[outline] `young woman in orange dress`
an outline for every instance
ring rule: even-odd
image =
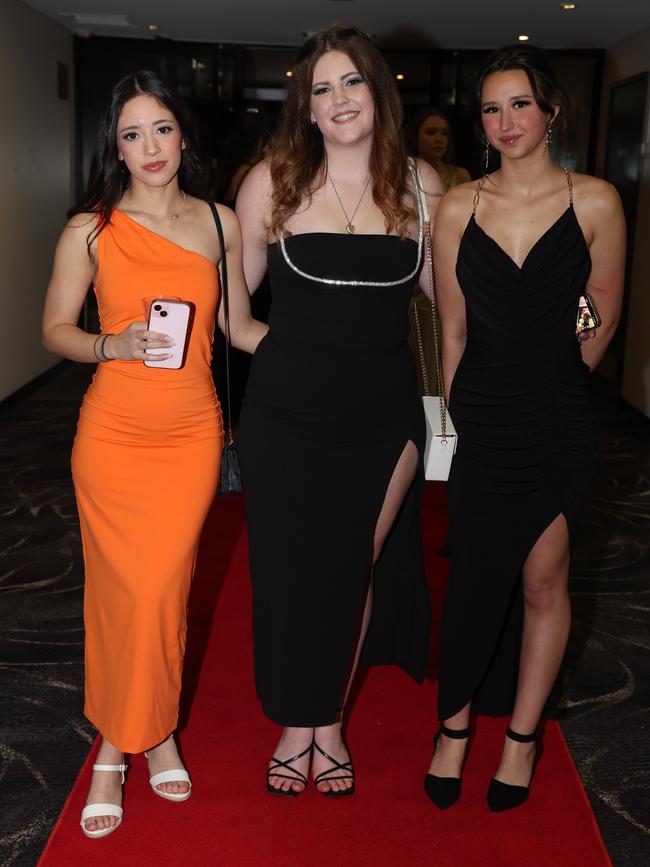
[[[139,72],[120,81],[112,92],[99,127],[96,153],[86,194],[72,213],[57,246],[44,312],[43,341],[47,349],[74,361],[99,364],[82,406],[72,456],[72,470],[79,512],[86,573],[84,615],[86,636],[85,714],[103,735],[81,824],[87,837],[102,837],[114,831],[122,821],[121,793],[127,754],[146,751],[154,794],[179,802],[190,797],[191,780],[180,760],[173,734],[177,721],[186,633],[186,609],[199,535],[216,490],[222,444],[222,419],[210,369],[212,337],[219,298],[218,262],[225,252],[230,276],[230,326],[238,345],[252,352],[268,327],[251,319],[241,260],[241,243],[237,219],[229,209],[218,207],[227,249],[221,251],[210,205],[185,193],[178,182],[197,167],[195,126],[184,105],[153,72]],[[152,368],[143,362],[169,359],[174,343],[164,333],[148,329],[142,299],[149,297],[181,298],[194,308],[184,362],[180,369]],[[102,326],[99,334],[88,333],[77,325],[88,287],[93,282]]]

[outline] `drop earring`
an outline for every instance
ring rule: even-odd
[[[488,140],[486,139],[485,143],[484,158],[484,171],[487,175],[489,165],[490,151],[490,145]]]
[[[552,129],[550,121],[546,127],[545,145],[545,149],[550,149],[552,138]]]

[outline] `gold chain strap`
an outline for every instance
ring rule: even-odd
[[[423,202],[424,192],[416,165],[413,163],[413,169],[416,191],[419,201],[421,214],[426,214],[425,222],[424,233],[426,264],[428,275],[429,291],[434,343],[434,352],[440,395],[439,401],[441,428],[441,441],[446,444],[447,436],[447,410],[440,344],[438,304],[433,264],[432,240],[430,220],[425,202]],[[417,304],[413,300],[418,345],[425,395],[430,397],[424,354],[422,335],[417,308]]]
[[[422,336],[416,299],[414,297],[412,301],[414,317],[415,321],[417,338],[422,377],[424,387],[425,395],[429,397],[429,390],[428,377],[425,360],[424,353]]]
[[[433,264],[432,240],[430,222],[427,221],[425,235],[426,255],[429,283],[434,345],[434,351],[440,394],[439,405],[440,409],[441,431],[442,442],[446,444],[447,430],[447,411],[440,344],[439,325],[438,304]]]

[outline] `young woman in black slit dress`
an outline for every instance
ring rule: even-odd
[[[418,680],[424,676],[428,648],[429,614],[418,523],[424,426],[413,361],[407,342],[409,302],[423,259],[423,228],[400,134],[401,108],[392,75],[366,35],[345,25],[312,36],[298,55],[280,128],[266,161],[254,168],[245,180],[236,204],[243,230],[245,271],[249,289],[254,290],[268,266],[271,282],[270,328],[253,359],[240,425],[240,445],[246,494],[253,590],[253,621],[256,688],[266,715],[285,729],[267,770],[268,791],[292,797],[304,790],[310,768],[318,790],[328,796],[348,795],[354,791],[354,773],[341,733],[341,712],[361,646],[368,662],[398,664]],[[432,209],[443,190],[432,168],[420,166],[421,178]]]
[[[501,168],[478,182],[459,186],[445,196],[437,216],[434,250],[443,336],[443,359],[450,411],[460,438],[448,485],[451,563],[442,624],[439,678],[439,718],[442,722],[425,788],[432,801],[444,809],[460,795],[460,774],[468,739],[470,710],[497,715],[512,714],[500,763],[487,795],[493,811],[516,807],[526,799],[537,754],[536,728],[559,671],[570,628],[570,604],[567,590],[569,547],[586,497],[595,462],[594,420],[589,397],[589,372],[601,358],[618,322],[624,271],[625,227],[618,195],[608,183],[554,166],[548,148],[553,133],[562,124],[565,100],[544,55],[531,45],[503,48],[488,61],[476,88],[486,142],[501,154]],[[590,340],[576,340],[579,297],[587,290],[603,321]]]

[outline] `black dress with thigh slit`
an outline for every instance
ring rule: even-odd
[[[240,447],[246,499],[253,598],[254,665],[257,692],[267,716],[281,725],[310,727],[334,723],[340,710],[357,646],[370,575],[374,530],[393,470],[409,440],[423,453],[425,431],[412,354],[407,342],[409,304],[421,260],[422,243],[393,236],[310,233],[291,236],[267,249],[272,296],[270,328],[254,354],[240,424]],[[423,479],[420,469],[408,493],[373,573],[374,609],[362,656],[368,663],[396,663],[419,681],[424,675],[428,653],[430,612],[425,582],[418,515]]]
[[[472,700],[476,711],[500,716],[512,711],[516,689],[523,620],[522,566],[539,536],[561,514],[572,538],[596,467],[595,423],[590,400],[589,369],[582,359],[575,332],[579,298],[584,291],[591,267],[590,254],[572,206],[571,179],[567,172],[569,207],[535,244],[520,268],[471,216],[459,247],[456,274],[466,302],[467,344],[452,384],[449,407],[459,438],[448,484],[451,562],[442,623],[439,682],[439,719],[450,718]]]

